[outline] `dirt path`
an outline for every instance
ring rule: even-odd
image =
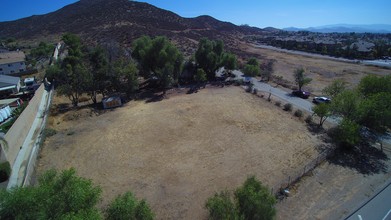
[[[50,168],[65,169],[74,166],[80,175],[91,179],[103,188],[102,207],[115,196],[129,190],[135,193],[137,197],[146,199],[151,205],[158,219],[205,219],[207,213],[204,207],[207,198],[211,196],[217,191],[234,188],[242,184],[247,176],[254,174],[263,182],[270,186],[276,185],[290,173],[300,168],[319,153],[314,148],[321,142],[309,132],[303,123],[264,100],[248,94],[238,87],[230,87],[222,89],[206,89],[194,94],[177,96],[157,102],[147,103],[140,101],[131,102],[122,107],[98,116],[85,109],[56,116],[51,119],[51,127],[57,130],[57,134],[47,140],[43,148],[37,169],[38,175]]]

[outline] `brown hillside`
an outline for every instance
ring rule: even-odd
[[[220,39],[224,40],[228,47],[236,48],[235,43],[241,36],[248,34],[258,34],[263,33],[261,29],[242,26],[237,26],[231,23],[217,20],[209,16],[202,16],[194,18],[184,18],[172,12],[160,9],[149,4],[125,0],[96,1],[88,0],[83,0],[67,6],[59,10],[48,14],[30,17],[14,21],[0,23],[0,38],[13,37],[19,39],[37,39],[59,37],[62,33],[69,32],[80,35],[89,42],[94,42],[101,43],[114,40],[128,47],[132,40],[142,35],[148,35],[152,36],[161,35],[165,35],[178,43],[183,49],[199,40],[202,37],[207,37],[213,39]]]

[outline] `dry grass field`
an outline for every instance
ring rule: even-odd
[[[307,86],[304,87],[316,95],[321,95],[322,89],[336,79],[341,79],[346,81],[351,86],[357,85],[362,77],[368,74],[387,75],[391,74],[391,69],[382,68],[378,67],[352,63],[342,62],[327,59],[287,53],[275,51],[270,49],[257,48],[249,44],[241,44],[241,49],[257,57],[264,59],[272,59],[276,60],[274,67],[274,74],[280,76],[289,81],[294,85],[293,73],[295,69],[302,67],[306,70],[306,74],[314,80]]]
[[[49,120],[49,127],[56,130],[57,134],[47,139],[43,146],[37,168],[38,175],[51,168],[64,169],[75,167],[79,175],[91,179],[103,189],[102,208],[117,195],[129,191],[134,192],[137,197],[146,199],[151,205],[158,219],[205,219],[207,215],[204,205],[208,197],[221,190],[235,188],[243,183],[247,176],[255,175],[264,183],[270,186],[275,186],[292,172],[303,167],[310,160],[319,155],[315,148],[321,141],[308,131],[304,123],[264,100],[246,93],[238,87],[215,88],[211,87],[189,95],[185,94],[175,95],[158,102],[132,101],[121,107],[98,115],[88,108],[71,111],[53,116]],[[65,100],[56,96],[53,104],[60,104]]]

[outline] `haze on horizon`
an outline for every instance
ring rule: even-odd
[[[202,15],[209,15],[219,20],[231,22],[237,25],[247,24],[253,26],[264,28],[265,27],[274,27],[278,28],[295,27],[303,28],[334,24],[391,24],[391,13],[388,12],[391,7],[391,1],[387,0],[375,0],[371,1],[363,0],[352,1],[348,0],[334,0],[322,1],[302,0],[298,1],[284,0],[269,1],[259,0],[228,1],[218,0],[193,0],[189,1],[177,0],[166,1],[158,0],[139,0],[142,2],[146,2],[158,7],[171,11],[185,17],[196,17]],[[9,21],[31,16],[49,13],[59,9],[69,4],[76,2],[76,0],[3,0],[1,4],[2,8],[2,12],[0,15],[0,21]]]

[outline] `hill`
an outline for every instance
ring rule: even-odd
[[[358,33],[391,33],[391,25],[378,24],[368,25],[360,25],[340,24],[337,24],[333,25],[328,25],[315,27],[303,28],[299,28],[293,27],[285,28],[282,30],[291,31],[306,31],[322,33],[349,33],[353,32]]]
[[[152,36],[161,35],[165,35],[174,41],[186,51],[190,45],[195,44],[200,38],[205,37],[213,39],[223,39],[228,47],[234,48],[236,40],[244,35],[251,34],[262,34],[264,30],[246,26],[237,26],[231,23],[217,20],[209,16],[202,16],[194,18],[184,18],[174,13],[158,8],[146,3],[124,0],[97,1],[87,0],[82,0],[73,4],[67,6],[57,11],[43,15],[29,17],[14,21],[4,22],[0,22],[0,38],[5,38],[12,37],[18,39],[30,40],[39,39],[58,39],[63,33],[68,32],[78,34],[88,42],[95,43],[102,43],[115,41],[125,46],[129,46],[134,39],[143,35],[148,35]]]

